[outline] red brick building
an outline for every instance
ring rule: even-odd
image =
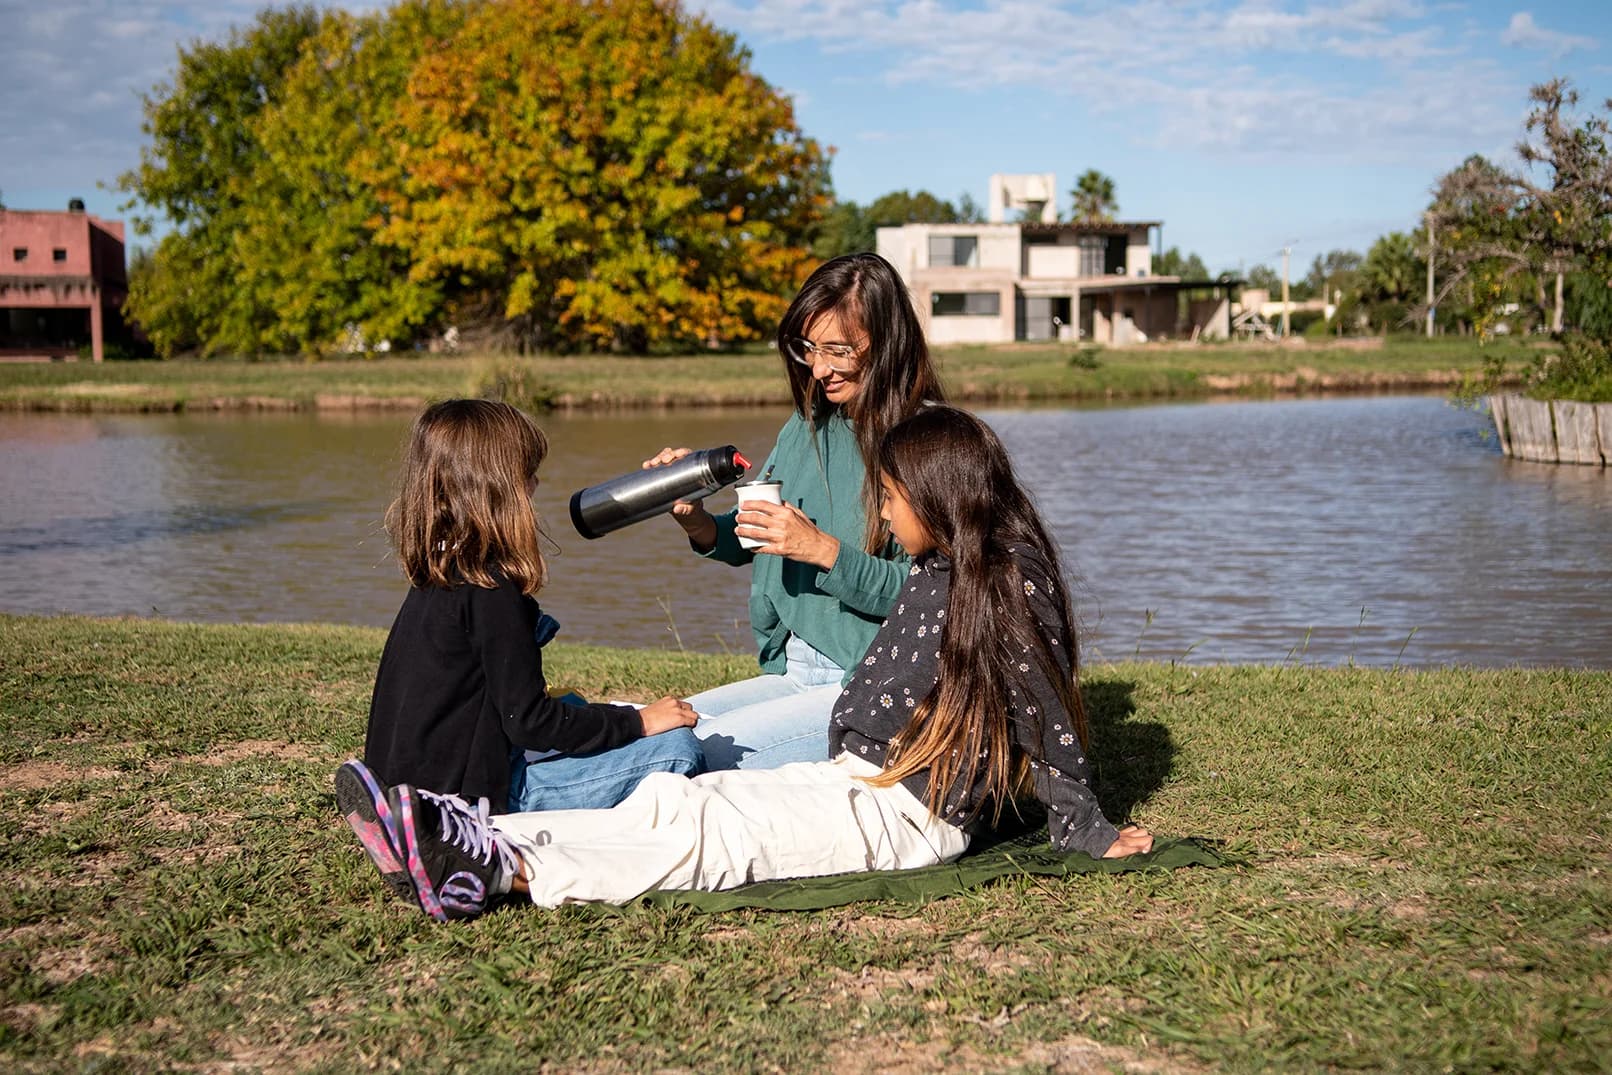
[[[75,198],[67,211],[25,211],[0,209],[0,358],[72,358],[87,344],[96,363],[103,360],[105,338],[122,332],[121,308],[127,295],[123,222],[103,220],[84,211],[82,203]]]

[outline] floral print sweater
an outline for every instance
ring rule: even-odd
[[[889,616],[876,635],[834,707],[829,730],[830,757],[848,752],[883,766],[891,740],[902,732],[916,707],[937,683],[941,642],[946,625],[951,565],[945,556],[931,552],[915,562]],[[1035,795],[1047,808],[1050,840],[1055,849],[1102,856],[1118,835],[1104,816],[1091,789],[1088,759],[1070,720],[1034,654],[1023,644],[1008,705],[1016,743],[1029,757]],[[1054,605],[1058,584],[1045,558],[1028,546],[1013,546],[1012,551],[1033,615],[1052,641],[1054,654],[1068,654],[1073,640],[1063,636]],[[944,820],[971,830],[988,826],[993,807],[988,803],[976,814],[984,794],[981,776],[965,795],[948,795]],[[921,801],[928,802],[928,772],[911,775],[902,782]],[[1059,660],[1066,671],[1072,654]]]

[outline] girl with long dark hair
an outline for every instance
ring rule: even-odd
[[[421,908],[440,921],[482,914],[497,894],[518,890],[543,907],[571,901],[624,902],[652,889],[723,890],[753,881],[932,865],[961,855],[972,837],[1032,796],[1045,806],[1052,846],[1104,858],[1150,851],[1152,835],[1137,826],[1118,830],[1103,816],[1089,782],[1088,731],[1079,689],[1076,638],[1054,545],[1015,477],[1002,444],[982,422],[960,410],[934,405],[891,428],[876,453],[881,519],[914,558],[890,614],[833,707],[830,738],[834,760],[791,764],[773,770],[712,772],[692,778],[649,775],[629,798],[612,810],[569,810],[488,817],[461,799],[403,786],[378,790],[374,813],[388,818],[387,839],[407,870]]]

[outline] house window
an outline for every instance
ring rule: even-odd
[[[58,263],[63,263],[67,261],[67,250],[64,248],[54,248],[52,252],[53,262]]]
[[[23,247],[13,248],[13,258],[15,262],[23,262],[27,260],[28,252],[27,248]]]
[[[1104,236],[1086,235],[1079,238],[1080,258],[1080,276],[1100,276],[1105,274],[1107,241]]]
[[[932,295],[932,311],[935,316],[1000,316],[1000,293],[992,291],[988,292],[937,292]]]
[[[977,236],[939,236],[931,235],[929,239],[929,267],[977,267],[979,263]]]

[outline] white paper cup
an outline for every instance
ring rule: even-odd
[[[741,510],[747,502],[761,501],[781,505],[781,483],[777,481],[754,481],[740,484],[735,487],[737,502]],[[741,548],[752,549],[762,546],[765,542],[739,535],[738,540]]]

